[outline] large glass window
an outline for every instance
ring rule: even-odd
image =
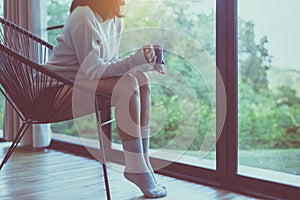
[[[238,37],[239,41],[238,46],[238,101],[238,172],[239,174],[262,179],[285,183],[299,186],[300,162],[300,62],[298,56],[300,40],[298,34],[300,31],[299,21],[300,15],[298,11],[300,4],[297,0],[282,1],[262,0],[239,0],[238,3]]]
[[[215,156],[216,131],[215,127],[216,121],[215,113],[216,109],[215,103],[216,95],[216,68],[215,64],[216,48],[216,10],[215,1],[211,0],[191,0],[185,1],[169,0],[165,1],[149,0],[128,0],[127,4],[124,8],[125,20],[125,27],[120,52],[121,55],[146,43],[162,43],[164,46],[164,55],[166,75],[163,76],[157,73],[149,73],[152,83],[152,98],[151,143],[150,147],[156,152],[155,157],[177,161],[192,165],[207,167],[212,169],[216,169]]]
[[[191,0],[179,2],[175,0],[160,1],[154,0],[128,0],[126,6],[122,8],[125,15],[125,29],[123,34],[119,53],[121,57],[125,56],[134,51],[142,45],[149,43],[162,43],[164,47],[164,59],[166,63],[165,69],[167,74],[164,76],[157,73],[149,73],[152,81],[152,93],[151,148],[157,157],[204,167],[215,169],[216,117],[216,88],[216,68],[215,64],[216,48],[216,11],[215,0]],[[94,139],[98,138],[92,116],[88,116],[76,122],[71,121],[52,125],[53,131],[76,135],[79,127],[80,136]],[[71,1],[48,0],[48,26],[62,25],[66,21]],[[48,36],[50,43],[56,44],[55,38],[61,29],[54,31],[50,31]],[[114,124],[113,140],[115,144],[121,144]]]

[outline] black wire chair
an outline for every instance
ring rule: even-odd
[[[78,104],[76,110],[76,117],[78,117],[95,112],[97,121],[97,126],[99,141],[101,149],[100,158],[102,163],[107,199],[110,199],[110,195],[108,178],[106,164],[105,146],[110,134],[110,123],[114,121],[111,118],[111,101],[110,97],[98,91],[92,91],[83,85],[78,84],[61,76],[47,69],[42,65],[52,53],[53,46],[28,31],[5,19],[0,18],[0,89],[7,100],[21,118],[22,124],[13,142],[7,152],[0,166],[0,170],[10,157],[29,127],[33,124],[42,124],[59,122],[74,119],[73,107],[74,99],[84,96],[85,97],[90,96],[93,102],[90,104]],[[109,125],[109,131],[104,131],[104,125]]]

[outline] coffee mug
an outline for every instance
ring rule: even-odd
[[[163,69],[163,45],[161,44],[153,44],[152,46],[155,52],[156,58],[156,63],[154,65],[154,70],[157,71],[162,71]]]

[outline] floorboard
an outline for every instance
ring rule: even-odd
[[[55,200],[97,200],[106,199],[105,190],[101,165],[97,161],[63,152],[52,150],[35,150],[27,148],[17,148],[13,155],[0,172],[0,200]],[[157,175],[160,183],[168,188],[168,196],[160,199],[167,200],[232,200],[255,200],[255,198],[249,197],[225,190],[192,183],[165,176]],[[113,200],[136,200],[147,199],[142,194],[139,189],[129,182],[124,179],[122,173],[122,166],[111,164],[108,169],[109,179],[112,197]],[[9,146],[10,143],[0,142],[0,155],[2,159]]]

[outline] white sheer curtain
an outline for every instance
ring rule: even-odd
[[[4,6],[4,17],[9,20],[17,24],[35,34],[43,38],[47,37],[46,36],[46,14],[47,9],[46,0],[3,0]],[[51,131],[49,123],[44,125],[33,125],[31,130],[27,132],[21,142],[23,146],[31,145],[34,147],[45,147],[49,145],[51,140]],[[5,108],[3,130],[4,139],[11,141],[13,140],[20,126],[20,120],[17,114],[7,102]]]

